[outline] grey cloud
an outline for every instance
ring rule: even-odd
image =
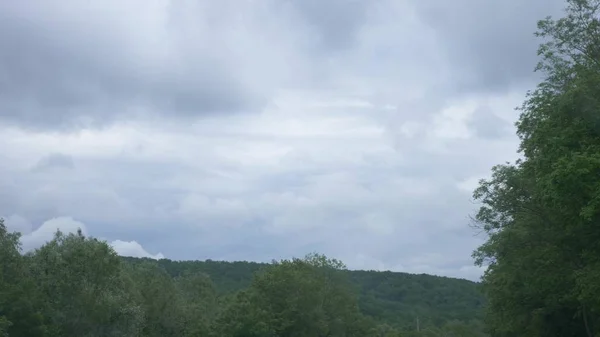
[[[8,214],[9,210],[14,210],[18,208],[19,200],[17,194],[18,190],[19,190],[17,185],[14,181],[12,175],[7,175],[8,172],[1,170],[0,171],[0,214]]]
[[[468,232],[463,232],[464,237],[456,236],[457,228],[467,229],[466,208],[456,206],[470,197],[461,194],[447,181],[427,182],[433,189],[417,196],[411,189],[427,181],[428,177],[410,177],[393,170],[367,166],[348,168],[343,174],[323,166],[320,171],[289,168],[288,174],[275,174],[271,182],[268,174],[261,174],[259,180],[249,179],[248,195],[235,190],[231,195],[215,193],[209,185],[204,192],[202,185],[189,187],[172,185],[176,178],[194,172],[184,166],[143,163],[114,160],[103,162],[75,158],[78,164],[71,172],[57,172],[50,181],[37,179],[33,172],[13,173],[21,188],[12,195],[20,201],[18,207],[4,210],[4,214],[21,214],[35,224],[63,215],[68,215],[85,223],[90,234],[112,240],[136,241],[152,252],[161,252],[173,259],[190,259],[201,258],[268,261],[273,258],[300,256],[310,251],[319,251],[341,258],[351,267],[358,267],[357,252],[367,253],[387,266],[403,265],[406,272],[417,266],[411,260],[425,253],[454,254],[462,256],[467,264],[473,242]],[[178,204],[184,201],[191,193],[204,193],[212,204],[208,209],[197,203],[197,217],[186,218],[177,213]],[[216,180],[222,186],[237,183],[200,170],[195,176],[198,180]],[[431,268],[459,266],[461,260],[451,265],[441,260],[438,265],[429,263]],[[218,203],[219,198],[245,207],[234,208]],[[452,245],[463,239],[460,249]],[[398,185],[393,182],[400,178],[406,181]],[[282,189],[283,183],[291,188]]]
[[[219,54],[227,51],[218,40],[186,35],[180,36],[191,40],[175,43],[161,41],[160,36],[144,38],[157,39],[155,50],[136,50],[136,41],[130,41],[118,35],[124,33],[111,26],[110,21],[101,19],[102,15],[91,12],[82,4],[72,4],[72,12],[53,10],[41,5],[41,10],[20,2],[0,3],[0,43],[3,47],[0,53],[0,119],[6,123],[37,129],[55,128],[72,129],[89,126],[96,127],[122,119],[134,118],[141,111],[161,114],[172,118],[252,111],[264,104],[264,99],[239,79],[232,65],[219,58]],[[42,9],[48,10],[47,17],[39,15]],[[73,16],[81,16],[88,20],[75,20]],[[208,31],[201,34],[219,34]]]
[[[146,18],[149,14],[134,7],[146,3],[133,1],[124,6],[110,0],[100,6],[68,1],[69,10],[61,10],[46,4],[37,6],[20,2],[0,3],[0,42],[4,47],[0,54],[0,121],[21,127],[70,130],[85,127],[101,127],[119,120],[135,118],[148,113],[170,118],[187,118],[258,110],[264,106],[272,93],[282,86],[294,87],[319,86],[329,81],[331,55],[341,51],[343,56],[355,49],[359,33],[367,24],[368,11],[383,1],[340,1],[289,0],[264,2],[260,4],[229,1],[170,2],[165,12],[166,17]],[[126,11],[111,11],[120,7],[131,7],[131,15],[120,15]],[[138,33],[144,29],[151,29],[149,33]],[[149,21],[155,25],[147,28]],[[137,28],[131,22],[139,23]]]
[[[442,180],[461,181],[476,175],[489,172],[490,168],[494,165],[507,160],[514,160],[517,154],[516,150],[518,144],[514,138],[487,137],[481,138],[474,138],[448,141],[444,144],[450,149],[446,153],[432,154],[417,147],[410,147],[406,140],[401,143],[401,150],[406,159],[402,165],[398,165],[395,169],[398,173],[405,176],[409,179],[432,179],[436,181]],[[422,139],[415,139],[413,143],[423,141]]]
[[[380,2],[380,0],[353,0],[349,1],[341,0],[331,0],[327,1],[315,0],[289,0],[278,3],[274,2],[280,6],[286,4],[291,4],[294,9],[298,12],[300,16],[314,32],[317,37],[317,47],[327,50],[345,50],[354,46],[358,34],[361,28],[365,23],[370,8]]]
[[[500,139],[505,137],[514,133],[513,125],[507,121],[499,117],[490,109],[485,107],[476,110],[470,119],[469,122],[470,129],[474,131],[476,135],[481,138]]]
[[[148,112],[171,118],[192,117],[257,110],[264,106],[270,93],[281,85],[295,86],[333,84],[328,77],[343,71],[371,77],[377,96],[397,97],[397,90],[387,88],[396,76],[422,78],[436,78],[429,58],[440,52],[418,46],[419,37],[410,37],[415,51],[422,53],[423,65],[400,65],[406,62],[407,52],[395,31],[386,32],[385,44],[367,47],[377,50],[356,54],[358,34],[383,18],[369,16],[373,9],[390,7],[392,2],[359,0],[351,1],[288,0],[267,2],[251,7],[228,1],[216,3],[201,1],[193,6],[186,2],[170,3],[165,24],[153,35],[135,34],[135,27],[117,22],[128,18],[97,15],[82,3],[70,2],[70,11],[53,10],[47,5],[37,7],[21,2],[0,3],[0,42],[5,46],[0,53],[0,120],[19,126],[37,129],[55,128],[74,129],[84,126],[100,126]],[[551,10],[540,1],[515,6],[515,2],[489,5],[464,2],[429,6],[419,2],[415,4],[425,22],[435,28],[453,64],[459,69],[451,80],[437,78],[441,84],[429,89],[427,104],[412,101],[398,102],[404,109],[415,109],[415,115],[423,115],[423,110],[433,111],[454,91],[501,90],[530,76],[535,56],[535,42],[532,35],[536,20]],[[235,33],[239,11],[245,11],[249,21],[243,23],[250,33],[246,36]],[[243,50],[251,46],[268,54],[272,46],[279,46],[272,51],[268,60]],[[265,45],[254,45],[244,41],[258,35],[273,38]],[[328,64],[334,51],[345,51],[335,59],[335,67]],[[268,77],[268,85],[258,83]],[[306,52],[312,47],[318,54]],[[118,20],[112,25],[108,18]]]
[[[533,71],[537,61],[536,49],[540,41],[534,37],[537,21],[549,15],[558,15],[564,6],[564,0],[502,1],[470,1],[466,0],[447,2],[431,2],[414,0],[414,4],[423,20],[435,30],[439,38],[439,42],[445,46],[446,52],[455,67],[456,90],[460,92],[487,91],[505,91],[516,85],[530,86],[532,81],[537,78]]]
[[[50,170],[55,169],[73,169],[75,166],[73,159],[70,155],[67,155],[59,153],[54,153],[44,157],[37,162],[35,166],[32,167],[32,171],[37,172],[41,172]]]
[[[74,128],[87,123],[106,125],[139,116],[144,122],[126,124],[122,142],[119,128],[105,130],[121,148],[94,153],[96,142],[108,142],[105,137],[87,136],[82,144],[69,143],[65,153],[59,144],[78,141],[77,133],[43,145],[41,150],[21,139],[26,149],[15,148],[11,139],[0,136],[0,214],[20,215],[38,226],[54,216],[70,216],[86,224],[91,235],[125,242],[127,249],[139,248],[133,242],[173,259],[203,258],[264,261],[317,251],[342,259],[351,267],[382,266],[389,269],[471,277],[479,271],[468,268],[471,250],[482,241],[470,231],[468,216],[474,210],[470,194],[455,186],[460,182],[487,173],[492,165],[512,158],[516,147],[510,135],[497,131],[500,123],[488,109],[499,110],[498,106],[480,107],[467,126],[474,132],[472,139],[438,139],[428,134],[433,116],[462,97],[512,89],[530,80],[536,41],[530,39],[536,20],[548,13],[539,0],[511,8],[516,2],[437,2],[435,8],[415,1],[420,17],[436,30],[439,40],[436,45],[430,30],[410,16],[410,10],[393,1],[219,1],[171,1],[166,27],[181,40],[172,42],[159,31],[135,32],[134,28],[149,29],[144,23],[162,18],[136,18],[138,24],[119,35],[122,23],[88,17],[80,2],[73,0],[64,10],[36,9],[25,2],[0,2],[0,40],[13,48],[0,50],[0,122],[47,131],[50,127]],[[225,114],[257,110],[263,97],[271,101],[264,114],[221,117]],[[416,122],[421,128],[411,136],[401,134],[405,122]],[[273,94],[280,86],[293,92],[287,100]],[[294,90],[308,87],[319,94],[317,98]],[[179,123],[210,114],[204,123]],[[136,2],[104,1],[129,8]],[[144,109],[161,118],[149,120]],[[347,103],[353,99],[369,102],[361,105]],[[40,173],[52,167],[52,175]]]
[[[5,219],[5,224],[10,231],[14,231],[18,232],[22,234],[29,234],[32,230],[32,226],[30,222],[26,219],[21,216],[17,215],[12,215],[8,216],[3,216],[4,221]]]

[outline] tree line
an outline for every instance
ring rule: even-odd
[[[353,285],[350,273],[340,261],[317,254],[310,254],[303,258],[278,261],[269,264],[231,263],[222,266],[232,266],[244,275],[244,280],[226,275],[222,272],[212,273],[214,277],[194,267],[202,263],[122,258],[106,242],[84,236],[81,232],[68,234],[57,232],[53,239],[38,249],[24,254],[20,250],[20,233],[10,233],[0,219],[0,265],[3,269],[0,275],[0,336],[23,337],[50,336],[146,336],[150,337],[223,336],[299,337],[328,336],[336,337],[393,336],[483,336],[481,321],[439,320],[434,324],[424,316],[420,326],[404,327],[396,322],[363,313],[359,303],[360,294]],[[440,283],[453,286],[457,280],[438,278]],[[217,287],[212,278],[223,281],[225,287]],[[249,275],[243,270],[257,266]],[[466,285],[476,286],[467,281],[461,282]],[[213,267],[222,263],[212,262]]]

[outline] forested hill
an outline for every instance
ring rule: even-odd
[[[360,311],[364,314],[389,325],[406,328],[414,327],[417,317],[423,326],[439,326],[449,321],[456,320],[465,322],[481,319],[484,298],[479,291],[479,284],[471,281],[423,274],[412,274],[395,272],[361,271],[346,270],[353,289],[358,293]],[[204,261],[174,261],[167,259],[157,260],[122,257],[126,262],[137,264],[142,262],[155,263],[165,269],[172,278],[188,274],[202,273],[209,276],[218,292],[223,295],[231,294],[249,287],[256,272],[270,264],[251,262],[228,262],[208,260]]]
[[[84,236],[81,231],[67,234],[56,232],[54,239],[35,250],[24,254],[20,251],[20,233],[9,232],[0,217],[0,260],[3,271],[0,275],[0,337],[171,337],[308,337],[319,336],[342,337],[481,337],[485,335],[479,318],[483,300],[479,297],[477,284],[469,281],[439,277],[386,272],[348,271],[342,262],[317,254],[265,264],[242,262],[180,261],[122,258],[107,242]]]

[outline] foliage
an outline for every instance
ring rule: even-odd
[[[405,273],[364,271],[352,271],[341,269],[342,278],[348,279],[350,289],[358,296],[358,305],[362,313],[380,323],[387,323],[397,328],[414,329],[417,316],[423,324],[440,326],[448,321],[457,320],[466,322],[475,319],[481,319],[485,301],[476,283],[465,280],[428,275],[414,275]],[[145,261],[155,263],[163,267],[174,277],[189,273],[206,274],[213,281],[218,293],[223,296],[232,294],[251,286],[253,276],[271,265],[252,262],[194,261],[174,261],[166,259],[155,261],[148,259],[122,258],[129,263],[136,264]]]
[[[138,334],[142,321],[142,311],[126,290],[120,259],[111,247],[104,242],[84,237],[80,231],[76,234],[65,235],[58,231],[54,239],[28,256],[30,260],[30,267],[34,276],[47,310],[45,314],[57,331],[63,336],[130,336]]]
[[[475,218],[488,237],[488,241],[473,253],[477,264],[489,266],[483,280],[483,288],[488,300],[486,323],[492,336],[597,336],[600,332],[600,289],[597,281],[600,277],[600,228],[596,225],[600,219],[600,89],[600,47],[599,0],[569,0],[564,17],[558,20],[547,18],[539,22],[537,35],[545,39],[539,50],[541,59],[538,69],[546,75],[545,80],[529,95],[521,108],[521,114],[517,126],[517,133],[521,140],[520,148],[523,158],[514,163],[494,167],[491,178],[481,182],[473,196],[483,204]]]
[[[481,336],[481,326],[468,321],[478,315],[459,321],[437,317],[436,306],[445,300],[457,300],[462,305],[477,297],[475,284],[469,281],[409,274],[348,271],[340,261],[316,254],[309,254],[305,258],[277,261],[270,264],[159,260],[120,258],[106,242],[84,236],[81,232],[66,235],[58,231],[53,240],[34,251],[24,255],[20,253],[19,234],[8,232],[0,221],[0,260],[3,272],[0,276],[0,336],[22,337],[37,336],[103,336],[178,336],[250,337],[255,336],[304,337],[321,336],[453,336],[451,331],[462,331],[460,336]],[[409,317],[416,312],[424,315],[418,332],[414,324],[401,324],[387,316],[366,315],[361,306],[361,299],[366,293],[372,314],[383,312],[376,307],[377,303],[411,300],[392,310],[408,310],[409,314],[399,317]],[[404,298],[394,294],[394,289],[402,289]],[[474,305],[465,312],[476,312],[479,308]],[[412,304],[419,310],[409,310]],[[212,282],[220,279],[221,285]],[[405,293],[414,290],[415,294]]]
[[[319,255],[310,255],[303,259],[284,260],[275,263],[273,267],[265,270],[256,276],[247,292],[241,295],[245,306],[250,306],[249,310],[241,311],[235,304],[232,308],[242,319],[229,315],[228,320],[232,322],[239,321],[265,323],[268,329],[255,326],[249,328],[253,330],[264,331],[279,336],[354,336],[357,332],[361,337],[360,326],[356,326],[360,318],[360,314],[355,297],[351,290],[345,287],[339,273],[344,266],[339,262]],[[230,329],[228,335],[235,336],[249,327],[243,326],[237,329]],[[251,315],[253,320],[247,319],[246,315]]]
[[[46,332],[46,328],[42,313],[42,304],[39,300],[38,296],[38,292],[27,266],[25,258],[20,253],[20,233],[9,233],[6,228],[2,219],[0,218],[0,329],[0,335],[19,336],[43,336]]]

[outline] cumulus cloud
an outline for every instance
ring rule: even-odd
[[[164,259],[164,254],[160,253],[153,255],[146,251],[138,242],[134,241],[126,241],[116,240],[111,242],[111,245],[119,255],[124,256],[136,257],[141,258]]]
[[[487,176],[492,165],[517,158],[513,124],[525,92],[533,85],[536,41],[532,38],[536,20],[558,12],[562,1],[531,1],[427,3],[421,1],[367,0],[168,1],[118,1],[88,2],[61,0],[62,5],[0,2],[0,77],[0,214],[20,214],[27,222],[11,219],[12,227],[29,228],[34,243],[58,224],[53,219],[62,216],[68,229],[82,222],[94,236],[105,238],[122,254],[160,258],[159,251],[174,259],[216,259],[268,261],[318,251],[344,260],[349,267],[431,273],[476,279],[481,271],[473,267],[470,252],[484,240],[470,230],[468,215],[476,211],[470,195],[479,178]]]
[[[85,237],[89,235],[87,227],[85,224],[70,217],[59,217],[48,220],[44,222],[34,230],[28,220],[18,215],[13,215],[5,218],[5,223],[9,231],[12,231],[21,233],[21,248],[26,252],[39,248],[53,239],[56,232],[60,231],[65,234],[76,233],[79,229]],[[163,253],[152,254],[147,251],[136,241],[129,241],[115,240],[109,243],[119,255],[123,256],[140,257],[144,257],[156,259],[164,259]]]
[[[70,217],[57,217],[43,222],[39,227],[34,230],[26,231],[22,231],[21,243],[23,251],[27,252],[39,248],[47,242],[52,240],[56,232],[59,230],[64,233],[75,233],[80,229],[84,235],[89,235],[86,226],[82,223]],[[14,218],[26,221],[21,216],[12,216],[7,219],[7,228],[10,230],[18,231],[18,229],[26,229],[21,225],[20,227],[18,222],[15,224]],[[31,228],[31,224],[27,227]]]

